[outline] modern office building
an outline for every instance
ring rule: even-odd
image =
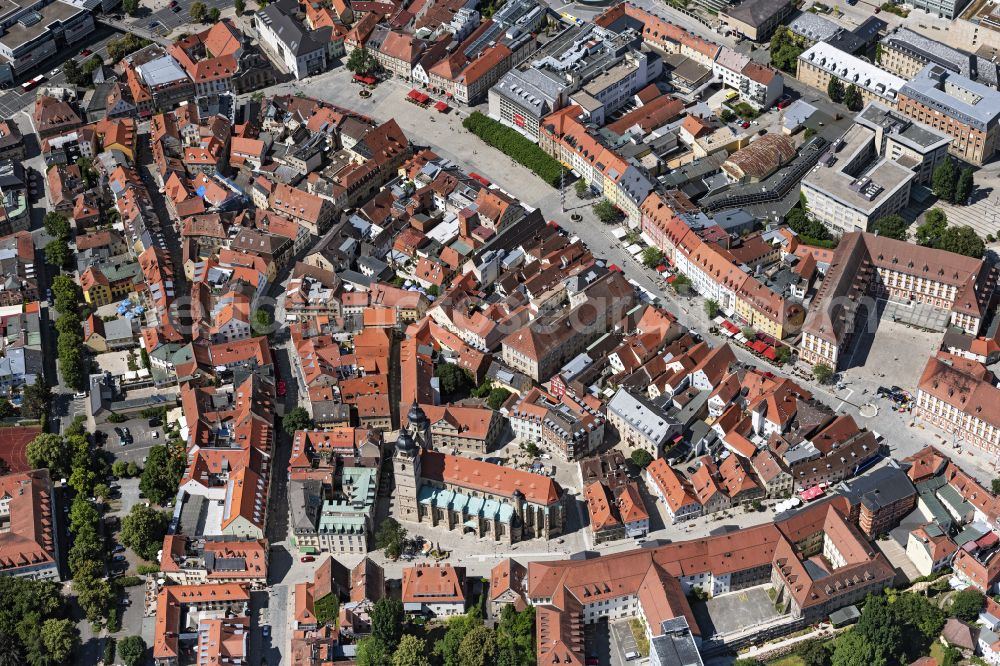
[[[8,82],[35,68],[41,63],[67,47],[71,48],[96,28],[90,11],[82,6],[59,1],[48,3],[43,0],[34,2],[21,4],[5,3],[0,10],[0,82]]]

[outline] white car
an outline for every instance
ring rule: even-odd
[[[159,434],[158,431],[153,431],[152,433],[152,437],[153,439],[157,439],[159,438]]]

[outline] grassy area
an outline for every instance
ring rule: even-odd
[[[937,661],[938,664],[943,664],[945,655],[944,654],[944,646],[938,641],[934,641],[930,647],[930,656]]]
[[[805,663],[802,658],[796,655],[792,654],[767,662],[767,666],[805,666]]]
[[[649,656],[650,645],[646,635],[644,622],[637,618],[632,618],[629,623],[630,629],[637,644],[637,650],[643,659]]]
[[[564,170],[560,163],[518,132],[478,112],[474,112],[463,121],[463,126],[488,144],[499,150],[526,167],[554,187],[558,187]]]

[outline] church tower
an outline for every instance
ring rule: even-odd
[[[396,441],[393,457],[393,466],[395,485],[395,495],[400,518],[412,522],[419,522],[417,496],[421,482],[421,466],[420,449],[414,441],[407,427],[402,427]]]
[[[419,404],[414,400],[407,414],[407,420],[413,436],[419,448],[424,450],[433,449],[433,445],[429,420]]]

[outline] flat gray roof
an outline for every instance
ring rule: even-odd
[[[38,22],[27,26],[18,21],[8,28],[0,39],[0,43],[4,44],[9,50],[14,51],[23,44],[31,42],[49,30],[52,23],[63,23],[81,13],[87,12],[83,9],[62,2],[56,1],[35,11],[43,17]]]
[[[928,64],[912,79],[901,88],[900,92],[932,109],[985,132],[989,126],[995,124],[1000,113],[1000,92],[972,80],[964,76],[949,71],[937,64]]]
[[[950,143],[951,139],[948,135],[938,131],[926,125],[919,123],[880,104],[872,102],[868,104],[856,118],[857,122],[873,129],[880,127],[901,142],[921,151],[932,149],[940,145]]]

